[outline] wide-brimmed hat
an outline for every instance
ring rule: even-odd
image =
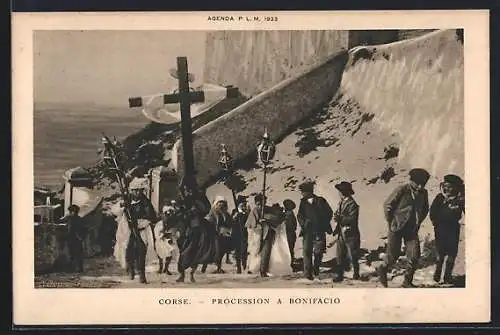
[[[352,184],[348,182],[344,181],[342,181],[334,186],[337,190],[344,194],[352,195],[355,193],[352,187]]]
[[[239,204],[247,202],[247,196],[239,195],[238,195],[236,199],[236,204],[239,205]]]
[[[148,180],[145,178],[135,178],[130,182],[129,187],[129,189],[132,190],[143,189],[147,189],[148,185]]]
[[[73,204],[69,206],[68,209],[69,212],[76,212],[78,213],[80,209],[80,207],[78,205],[74,204]]]
[[[265,196],[261,193],[260,193],[254,196],[254,202],[257,203],[263,202],[265,198],[267,201],[267,197]]]
[[[464,182],[463,181],[459,176],[452,174],[448,174],[443,177],[443,183],[448,183],[454,186],[459,187],[463,186]]]
[[[294,210],[296,207],[296,205],[294,201],[290,199],[285,199],[283,202],[283,207],[287,210]]]
[[[414,168],[409,171],[410,180],[411,180],[418,183],[422,182],[426,182],[429,180],[430,176],[429,171],[428,173],[425,169],[419,168]]]
[[[298,186],[299,190],[305,192],[313,192],[314,190],[315,182],[310,180],[308,180],[302,183]]]

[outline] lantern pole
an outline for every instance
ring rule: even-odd
[[[262,191],[263,201],[261,213],[262,219],[264,215],[264,210],[266,203],[266,191],[267,167],[268,165],[274,157],[275,151],[275,145],[270,139],[268,132],[266,127],[262,140],[257,149],[258,153],[258,156],[261,161],[263,165],[263,187]]]
[[[232,170],[232,158],[225,146],[225,144],[221,144],[221,148],[219,161],[218,161],[223,171],[223,176],[222,180],[225,185],[230,189],[232,194],[233,200],[235,207],[238,207],[236,195],[232,186],[231,183],[228,183],[228,178],[232,176],[233,171]]]

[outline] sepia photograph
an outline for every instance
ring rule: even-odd
[[[465,212],[464,176],[463,29],[421,30],[306,31],[34,31],[34,117],[35,231],[36,287],[116,287],[181,286],[250,287],[340,286],[355,287],[465,287],[465,276],[463,219]]]
[[[294,320],[324,322],[344,304],[363,306],[361,313],[350,313],[343,321],[358,318],[367,322],[395,318],[402,322],[430,316],[431,311],[406,318],[396,312],[402,302],[387,300],[387,311],[381,298],[423,293],[450,305],[453,294],[481,286],[482,282],[471,278],[471,269],[489,267],[489,258],[472,252],[470,239],[488,234],[488,218],[466,221],[466,213],[477,213],[465,199],[467,189],[477,203],[477,176],[470,179],[475,147],[465,141],[475,118],[475,130],[485,125],[479,118],[487,116],[478,104],[476,116],[467,116],[471,105],[466,94],[466,46],[475,44],[463,24],[450,25],[374,26],[349,29],[317,27],[295,29],[278,15],[261,13],[254,15],[197,15],[202,24],[195,30],[187,28],[114,27],[103,23],[99,28],[35,26],[31,32],[32,98],[23,104],[32,109],[32,184],[33,203],[21,205],[33,207],[32,238],[24,240],[23,253],[33,272],[22,276],[46,299],[68,293],[64,307],[73,291],[81,299],[112,294],[101,302],[108,306],[129,303],[125,294],[141,295],[155,292],[152,304],[161,308],[181,308],[175,315],[190,313],[186,308],[235,308],[230,314],[270,306],[247,318],[250,323],[283,303],[300,315],[307,307],[312,314]],[[274,323],[291,319],[276,313]],[[248,28],[229,29],[232,21]],[[372,288],[378,298],[368,305]],[[480,296],[471,306],[484,306]],[[217,320],[230,324],[229,314]],[[39,320],[42,312],[27,313]]]

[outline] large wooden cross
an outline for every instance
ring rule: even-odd
[[[178,93],[163,95],[163,104],[180,104],[181,124],[181,132],[184,163],[184,175],[182,179],[185,182],[194,182],[196,185],[194,155],[191,110],[191,104],[205,102],[205,95],[203,91],[195,91],[190,89],[189,83],[194,81],[194,76],[188,70],[187,57],[177,57],[177,69],[172,69],[170,73],[172,76],[178,79]],[[230,86],[225,86],[226,92],[226,98],[237,98],[239,93],[238,88]],[[129,108],[144,106],[142,97],[129,98]]]
[[[189,86],[192,76],[188,71],[187,57],[177,57],[177,71],[176,75],[178,79],[178,84],[179,88],[178,93],[164,95],[164,104],[180,103],[181,121],[181,132],[183,152],[184,162],[184,180],[194,179],[195,173],[195,169],[193,147],[192,120],[190,107],[192,103],[199,103],[205,101],[204,91],[191,91]],[[142,107],[142,98],[129,98],[129,107]]]

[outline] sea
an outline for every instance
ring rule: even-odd
[[[36,187],[46,187],[58,191],[63,185],[63,174],[68,169],[80,166],[84,167],[92,165],[99,159],[98,150],[102,148],[101,137],[103,132],[111,138],[115,137],[120,140],[141,129],[150,122],[139,111],[126,108],[97,106],[93,105],[76,105],[67,104],[35,107],[34,116],[34,182]]]

